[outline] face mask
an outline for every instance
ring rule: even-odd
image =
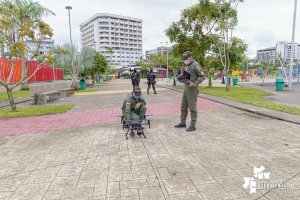
[[[150,72],[153,72],[153,70],[150,70]]]
[[[134,94],[134,98],[138,99],[140,97],[135,95]]]
[[[184,60],[184,63],[187,65],[191,63],[187,60]]]
[[[136,70],[133,71],[136,72]]]

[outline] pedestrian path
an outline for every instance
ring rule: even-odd
[[[112,108],[74,112],[70,112],[61,114],[49,115],[30,117],[20,118],[4,119],[0,120],[0,131],[1,129],[0,137],[8,136],[13,135],[20,135],[24,134],[42,132],[56,130],[65,129],[95,125],[116,122],[120,120],[120,119],[114,115],[122,115],[121,107],[116,108]],[[180,109],[181,102],[169,102],[167,103],[163,103],[146,105],[148,115],[161,116],[176,114],[181,113]],[[225,107],[224,105],[207,100],[203,99],[199,99],[197,102],[197,106],[198,110],[204,110],[216,108]]]
[[[123,93],[130,93],[132,92],[132,88],[131,90],[113,90],[103,91],[89,92],[75,93],[74,96],[83,95],[91,95],[104,94],[108,94]],[[159,88],[157,89],[156,90],[156,91],[169,90],[166,88]],[[142,92],[147,92],[147,89],[142,89]],[[152,91],[152,88],[151,89]]]

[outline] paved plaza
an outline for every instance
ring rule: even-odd
[[[71,199],[86,200],[114,200],[118,199],[131,200],[158,200],[162,199],[173,200],[182,200],[203,199],[207,200],[228,199],[277,199],[300,200],[300,125],[263,117],[204,99],[198,98],[198,119],[195,132],[187,132],[183,129],[175,129],[174,125],[180,123],[180,110],[181,92],[158,87],[156,96],[151,89],[148,96],[145,91],[147,85],[141,82],[142,93],[147,103],[147,114],[156,115],[151,117],[151,128],[145,127],[146,139],[138,136],[125,138],[125,131],[115,115],[121,114],[121,106],[126,96],[133,87],[128,80],[121,79],[112,81],[106,87],[96,87],[100,92],[73,95],[61,100],[50,102],[48,105],[75,104],[74,108],[63,114],[0,120],[0,199],[29,200]],[[262,181],[272,182],[272,185],[260,186]],[[28,106],[26,102],[19,105],[24,107]],[[254,173],[254,167],[261,170]],[[190,115],[186,124],[190,124]],[[278,188],[273,183],[279,183]]]

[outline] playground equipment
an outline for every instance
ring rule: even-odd
[[[219,72],[215,73],[213,77],[211,78],[214,80],[220,79],[221,81],[223,78],[223,74],[220,70]]]

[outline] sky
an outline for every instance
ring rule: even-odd
[[[97,13],[109,13],[143,19],[143,53],[148,50],[161,46],[161,42],[169,42],[164,32],[173,22],[177,22],[180,18],[181,11],[186,8],[198,2],[198,0],[106,0],[39,0],[40,4],[48,8],[54,12],[57,16],[49,16],[42,19],[53,28],[54,34],[53,38],[56,44],[63,44],[70,41],[69,30],[68,12],[64,6],[72,6],[71,15],[72,39],[73,43],[80,45],[80,24],[84,22]],[[244,3],[240,3],[238,7],[238,25],[232,34],[243,40],[248,44],[248,49],[246,53],[250,58],[256,57],[256,50],[276,46],[277,41],[292,41],[292,32],[294,5],[294,0],[245,0]],[[300,29],[300,17],[298,13],[296,24],[295,42],[300,42],[300,38],[296,36]]]

